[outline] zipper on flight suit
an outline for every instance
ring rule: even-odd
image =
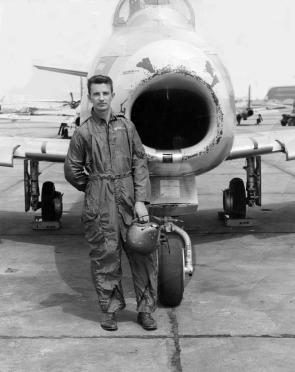
[[[111,148],[109,140],[109,125],[110,121],[108,124],[105,120],[106,126],[107,140],[109,152],[110,158],[111,169],[113,172],[113,168],[112,157]]]

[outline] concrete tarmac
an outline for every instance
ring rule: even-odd
[[[245,179],[244,160],[227,161],[212,172],[198,177],[199,213],[186,219],[185,227],[192,237],[195,274],[186,280],[183,303],[177,308],[159,307],[155,315],[158,323],[158,330],[151,332],[144,331],[136,322],[136,305],[128,262],[123,255],[123,284],[128,308],[119,314],[119,331],[107,332],[99,327],[100,313],[90,276],[88,250],[83,238],[83,230],[80,220],[82,195],[64,181],[62,164],[41,163],[41,181],[49,180],[55,182],[56,189],[64,193],[64,212],[61,229],[57,231],[32,231],[33,213],[24,213],[22,161],[16,160],[14,168],[1,168],[0,189],[1,193],[0,208],[0,255],[0,372],[68,371],[154,372],[174,372],[295,371],[295,222],[295,174],[293,162],[286,162],[283,154],[264,156],[262,166],[263,207],[249,209],[248,214],[255,222],[255,226],[239,228],[226,227],[216,216],[222,208],[222,190],[226,188],[231,178],[238,177]],[[253,126],[255,118],[242,123],[237,132],[257,131],[286,129],[279,125],[279,115],[264,115],[263,125]],[[60,124],[42,127],[42,136],[55,136]],[[40,136],[40,131],[24,122],[20,133]],[[4,128],[0,122],[0,134],[17,133],[17,128]]]

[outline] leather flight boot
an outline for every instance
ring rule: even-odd
[[[137,318],[137,322],[146,330],[156,330],[157,328],[157,324],[155,320],[153,318],[150,313],[146,312],[139,312]]]
[[[103,318],[100,323],[101,327],[105,330],[110,331],[116,331],[118,328],[116,318],[116,316],[114,312],[111,313],[109,312],[103,314]]]

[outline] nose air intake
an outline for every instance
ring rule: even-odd
[[[146,146],[154,148],[158,150],[179,149],[193,146],[201,142],[207,135],[212,127],[216,113],[216,107],[210,90],[206,83],[195,77],[177,72],[174,72],[155,77],[149,81],[144,83],[135,96],[132,106],[131,113],[131,119],[135,124],[143,142]]]

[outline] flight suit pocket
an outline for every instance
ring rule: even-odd
[[[99,207],[97,203],[93,198],[85,197],[83,209],[81,219],[84,225],[85,233],[85,237],[89,244],[101,244],[105,241],[103,230],[101,224],[101,220],[99,211]]]
[[[84,203],[82,213],[82,217],[83,221],[84,219],[96,217],[99,213],[99,205],[97,201],[98,200],[96,200],[90,196],[85,194]]]

